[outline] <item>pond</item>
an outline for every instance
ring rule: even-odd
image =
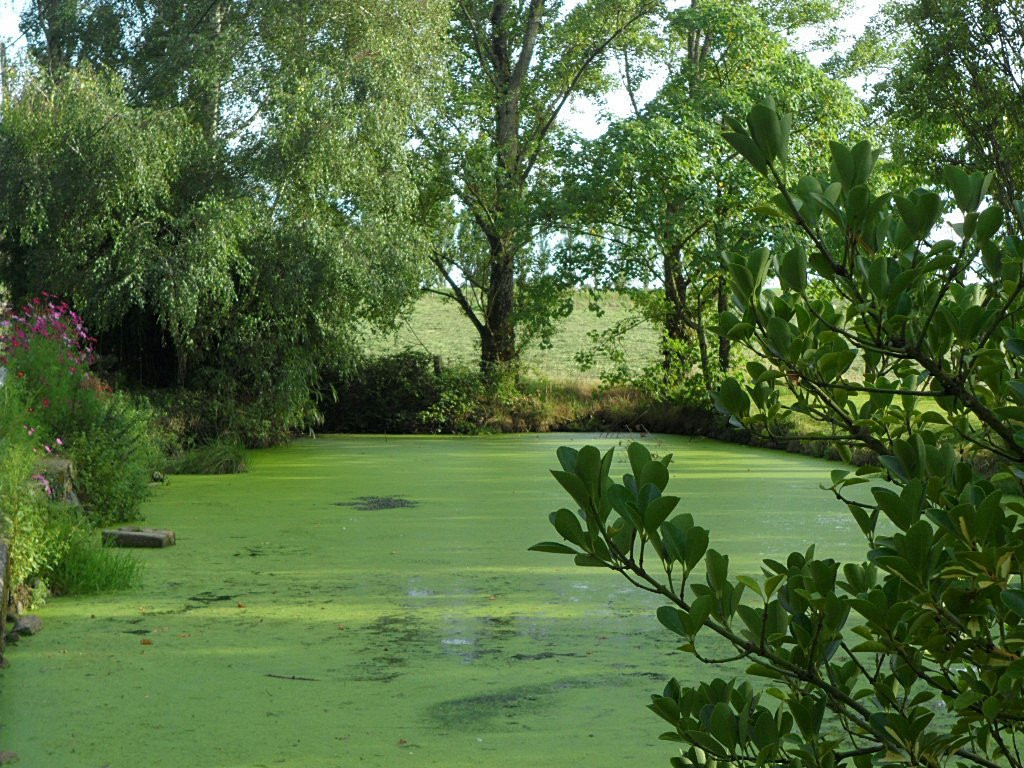
[[[688,680],[707,673],[692,663],[652,615],[658,603],[611,573],[573,567],[569,558],[526,551],[533,542],[557,538],[546,517],[566,499],[548,472],[559,444],[617,446],[616,475],[627,470],[624,442],[594,435],[512,435],[481,437],[327,436],[252,454],[249,474],[223,477],[173,477],[146,503],[146,524],[176,530],[176,547],[138,553],[146,565],[143,590],[94,598],[54,598],[40,612],[46,629],[8,650],[11,667],[0,673],[0,750],[15,751],[27,766],[157,768],[397,766],[667,765],[676,748],[657,739],[662,727],[644,705],[672,674]],[[820,553],[840,558],[857,558],[859,535],[840,504],[819,487],[836,465],[808,458],[687,438],[650,436],[644,441],[653,453],[673,452],[671,491],[684,497],[680,507],[712,532],[712,546],[731,555],[732,572],[756,573],[759,560],[818,542]]]

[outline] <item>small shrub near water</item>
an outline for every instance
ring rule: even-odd
[[[160,462],[159,450],[151,436],[152,417],[149,409],[119,393],[111,393],[96,410],[94,418],[83,431],[74,436],[69,453],[75,467],[77,492],[82,503],[97,523],[120,522],[137,519],[142,500],[146,497],[153,470]]]

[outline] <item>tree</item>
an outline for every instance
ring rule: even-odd
[[[1024,717],[1024,537],[1021,483],[1023,472],[1024,247],[1007,228],[1005,209],[985,203],[992,175],[952,168],[944,174],[953,203],[963,218],[955,240],[935,239],[944,199],[934,191],[875,195],[870,186],[877,152],[868,144],[832,144],[829,175],[791,179],[784,164],[791,120],[762,103],[724,136],[778,191],[774,214],[791,223],[804,242],[790,249],[733,256],[728,262],[733,307],[721,317],[721,331],[763,356],[748,365],[751,384],[726,379],[716,399],[724,411],[756,428],[769,427],[785,409],[814,416],[839,431],[839,441],[877,451],[879,465],[832,470],[831,487],[866,536],[866,559],[846,564],[815,557],[814,548],[765,561],[761,577],[729,576],[727,556],[708,546],[709,534],[690,513],[671,517],[679,498],[664,495],[669,457],[656,461],[638,444],[629,447],[632,472],[619,484],[608,478],[612,458],[592,448],[559,451],[562,470],[553,474],[581,508],[554,512],[551,520],[568,544],[547,542],[537,549],[574,554],[578,564],[608,567],[666,599],[657,617],[700,660],[709,634],[726,640],[751,675],[768,679],[770,688],[761,691],[745,680],[673,681],[650,704],[684,749],[673,765],[815,765],[1019,766]],[[811,285],[827,280],[842,298],[836,303],[813,298]],[[774,260],[782,287],[771,291],[764,283]],[[783,407],[778,389],[791,388],[796,404]]]
[[[639,311],[663,329],[663,363],[669,384],[694,377],[699,398],[715,386],[730,364],[730,340],[713,335],[714,317],[726,308],[727,294],[722,253],[752,250],[774,235],[759,224],[754,205],[770,196],[771,188],[752,171],[733,162],[735,150],[722,139],[720,127],[725,117],[745,113],[757,100],[771,94],[785,94],[786,107],[809,117],[793,146],[793,160],[810,165],[824,138],[857,123],[861,107],[848,88],[828,77],[792,47],[785,33],[839,13],[839,6],[801,0],[766,4],[744,0],[699,0],[671,14],[662,59],[670,74],[657,95],[635,114],[614,124],[604,136],[586,144],[568,162],[575,166],[564,191],[578,236],[568,246],[588,242],[602,252],[607,285],[618,286],[640,283],[645,287],[633,293]]]
[[[517,337],[517,328],[528,325],[542,334],[550,331],[549,320],[556,306],[566,307],[546,269],[544,249],[536,246],[544,237],[539,231],[538,196],[557,181],[557,169],[552,166],[553,146],[564,131],[558,118],[571,98],[598,94],[609,86],[603,67],[614,45],[620,44],[659,8],[659,0],[587,0],[566,11],[561,0],[537,0],[516,4],[501,0],[460,0],[455,5],[448,65],[449,91],[444,108],[432,114],[431,126],[420,134],[420,153],[427,165],[424,207],[436,221],[445,220],[451,225],[432,251],[432,262],[448,284],[451,294],[480,336],[482,369],[501,378],[516,367],[523,339]]]
[[[388,323],[415,294],[422,274],[419,233],[410,225],[416,200],[408,143],[412,108],[427,99],[443,8],[440,3],[412,0],[366,9],[346,3],[220,0],[160,2],[145,5],[128,2],[68,5],[115,15],[120,33],[115,55],[93,62],[76,55],[51,64],[27,85],[0,121],[0,153],[7,173],[3,179],[3,272],[16,300],[44,289],[71,298],[99,337],[100,348],[130,380],[153,386],[181,385],[206,392],[221,412],[267,409],[253,424],[271,424],[274,435],[304,418],[319,370],[334,363],[359,322]],[[84,37],[90,28],[87,14],[74,29]],[[95,49],[85,40],[75,50]]]
[[[889,143],[897,160],[936,182],[946,164],[957,164],[969,170],[992,170],[996,175],[992,193],[1007,212],[1018,234],[1024,233],[1024,212],[1018,207],[1024,190],[1024,8],[1017,2],[1001,3],[988,0],[953,0],[946,2],[915,0],[888,5],[884,19],[866,33],[864,47],[871,47],[876,39],[886,40],[890,56],[882,58],[877,67],[884,75],[875,90],[875,108],[891,127]]]

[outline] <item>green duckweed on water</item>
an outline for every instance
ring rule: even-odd
[[[9,649],[10,668],[0,672],[0,750],[15,751],[28,768],[205,768],[385,766],[665,766],[675,747],[658,739],[661,722],[643,707],[670,675],[688,679],[702,674],[652,615],[657,602],[611,573],[574,567],[569,558],[526,551],[531,544],[556,537],[546,515],[566,501],[549,473],[557,445],[593,442],[606,449],[618,441],[578,435],[511,435],[487,437],[327,437],[251,454],[251,471],[243,476],[175,477],[145,505],[146,524],[176,530],[177,547],[138,553],[145,566],[144,589],[124,594],[52,600],[40,611],[45,631]],[[820,485],[834,465],[806,458],[686,438],[648,437],[652,452],[674,452],[670,490],[684,497],[680,507],[712,531],[712,546],[730,554],[732,572],[756,573],[759,560],[818,542],[819,553],[839,558],[857,557],[859,537],[843,509]],[[617,450],[617,475],[627,471],[625,448]]]

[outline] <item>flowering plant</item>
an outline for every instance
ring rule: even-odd
[[[110,391],[89,373],[89,368],[95,361],[93,346],[94,340],[88,333],[79,315],[65,302],[45,293],[15,311],[7,312],[0,320],[0,364],[6,367],[6,377],[20,380],[26,395],[26,427],[31,435],[38,433],[45,451],[50,454],[60,443],[59,434],[66,434],[81,421],[81,410],[99,395]]]

